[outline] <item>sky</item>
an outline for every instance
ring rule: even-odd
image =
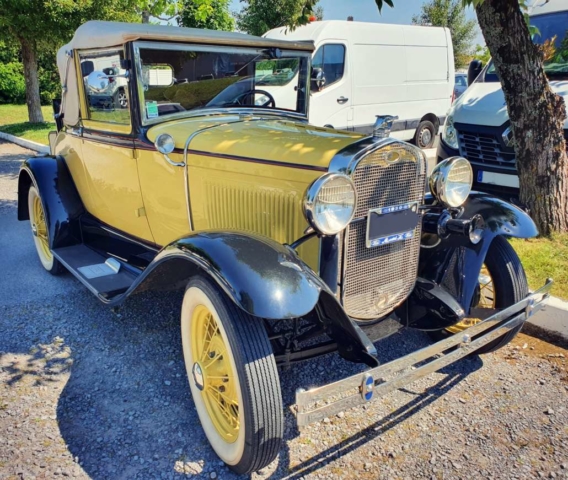
[[[324,11],[324,20],[346,20],[349,15],[354,16],[354,21],[361,21],[385,23],[398,24],[411,24],[412,16],[419,13],[424,0],[399,0],[394,2],[396,8],[391,8],[386,5],[383,8],[382,14],[380,14],[376,5],[375,0],[320,0],[319,5],[323,7]],[[241,9],[241,4],[239,0],[232,0],[231,11],[237,11]],[[478,35],[474,42],[477,44],[485,45],[483,37],[478,28]],[[472,8],[468,7],[466,13],[468,17],[475,19],[475,14]]]

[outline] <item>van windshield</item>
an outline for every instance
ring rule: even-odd
[[[188,111],[207,109],[249,108],[282,110],[305,115],[307,111],[309,53],[290,51],[272,52],[268,49],[145,43],[136,44],[139,62],[138,66],[139,86],[144,104],[143,115],[146,122],[158,117],[174,115],[178,117],[186,115]]]
[[[531,17],[530,21],[531,27],[535,27],[536,31],[533,35],[533,41],[538,44],[543,46],[544,54],[544,69],[546,74],[549,79],[568,78],[568,11],[565,11]],[[491,61],[486,72],[485,78],[485,82],[498,81],[493,62]]]

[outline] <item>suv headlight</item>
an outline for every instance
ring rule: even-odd
[[[452,114],[449,114],[447,118],[443,129],[442,136],[443,141],[450,147],[454,149],[459,149],[458,136],[457,131],[455,128]]]
[[[466,201],[471,191],[473,179],[473,173],[470,163],[464,157],[451,157],[439,163],[434,169],[429,179],[429,185],[431,193],[443,204],[450,207],[459,207]]]
[[[344,174],[328,173],[319,178],[308,188],[303,202],[304,214],[309,224],[317,231],[325,235],[333,235],[338,233],[345,229],[351,221],[355,212],[356,200],[356,193],[354,185],[350,177]]]

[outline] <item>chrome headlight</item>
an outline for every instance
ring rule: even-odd
[[[452,114],[449,114],[447,118],[443,129],[442,136],[443,141],[449,146],[454,149],[459,149],[458,136],[457,131],[455,128]]]
[[[351,221],[355,212],[356,200],[356,193],[354,185],[350,177],[344,174],[328,173],[317,179],[308,189],[305,196],[303,206],[304,210],[304,214],[309,224],[317,231],[325,235],[333,235],[338,233],[345,229]]]
[[[449,207],[459,207],[465,202],[471,192],[473,179],[473,173],[469,161],[462,157],[451,157],[439,163],[434,169],[429,179],[429,186],[432,193],[440,202]]]

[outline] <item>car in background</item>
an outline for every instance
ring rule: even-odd
[[[467,74],[464,74],[460,73],[455,75],[454,94],[454,100],[458,98],[464,93],[468,86],[467,81]]]

